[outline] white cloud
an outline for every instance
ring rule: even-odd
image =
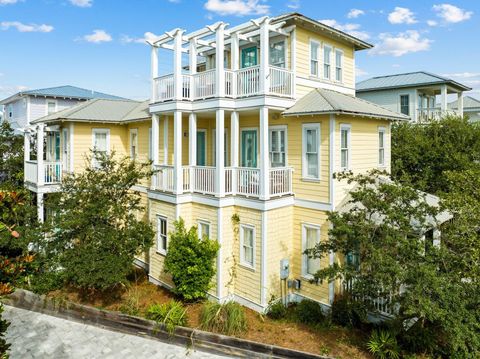
[[[296,10],[300,8],[300,0],[290,0],[288,4],[287,2],[287,7],[291,9]]]
[[[90,7],[92,6],[93,0],[69,0],[72,5],[79,7]]]
[[[365,71],[357,67],[355,69],[355,73],[356,77],[360,77],[368,75],[368,72]]]
[[[417,21],[414,14],[410,9],[406,8],[399,7],[395,7],[394,11],[389,14],[388,17],[389,22],[393,24],[412,24],[417,22]]]
[[[358,9],[351,9],[347,15],[347,18],[356,18],[360,16],[365,14],[365,11]]]
[[[429,50],[432,40],[426,38],[422,38],[419,32],[414,30],[410,30],[394,35],[386,33],[379,34],[380,43],[376,44],[374,48],[369,52],[370,54],[387,55],[391,55],[397,57],[402,56],[406,54]]]
[[[88,42],[95,43],[109,42],[113,40],[112,39],[111,35],[106,32],[105,30],[101,30],[97,29],[98,30],[94,30],[92,34],[86,35],[82,37],[83,40]]]
[[[399,68],[402,66],[399,64],[392,64],[392,67],[395,68]]]
[[[458,73],[442,74],[442,76],[447,77],[451,77],[467,79],[470,78],[480,77],[480,72],[475,72],[477,73],[471,72],[464,72],[462,73]]]
[[[432,27],[433,27],[438,25],[437,21],[433,20],[427,20],[427,24]]]
[[[338,23],[336,20],[332,19],[323,19],[325,20],[320,20],[318,21],[326,25],[347,33],[362,40],[367,40],[371,37],[370,36],[367,32],[360,30],[361,25],[357,24],[350,23],[342,24]]]
[[[144,44],[147,42],[145,41],[153,42],[156,38],[157,40],[158,36],[151,32],[145,32],[143,37],[139,38],[134,38],[127,36],[126,35],[121,38],[121,42],[124,43],[139,43]]]
[[[17,3],[20,0],[0,0],[0,5],[8,5]]]
[[[263,4],[261,4],[259,0],[207,0],[204,6],[206,10],[222,15],[234,15],[238,16],[251,15],[264,15],[269,12],[270,6]]]
[[[3,21],[5,22],[0,22],[0,26],[2,30],[7,30],[11,28],[14,28],[18,30],[16,31],[23,32],[42,32],[47,33],[53,31],[54,27],[50,25],[42,24],[41,25],[35,24],[24,24],[20,22],[16,21]]]
[[[450,23],[456,23],[464,21],[470,19],[474,12],[465,10],[450,4],[439,4],[433,6],[433,10],[436,12],[438,17],[442,18],[445,22]]]

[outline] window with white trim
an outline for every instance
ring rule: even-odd
[[[138,154],[138,130],[136,129],[130,129],[130,156],[132,160],[135,160],[137,158]]]
[[[335,80],[339,82],[342,82],[343,78],[343,51],[337,49],[335,52]]]
[[[313,249],[320,241],[320,227],[316,225],[302,224],[302,276],[308,278],[312,278],[317,272],[320,268],[320,258],[313,258],[304,253],[306,250]]]
[[[385,166],[385,132],[386,132],[384,127],[379,127],[378,132],[378,162],[379,166]]]
[[[205,238],[210,238],[210,223],[206,221],[198,221],[198,237],[201,239]]]
[[[93,167],[98,168],[99,166],[99,158],[103,157],[108,155],[109,151],[110,133],[110,129],[92,129],[93,141],[92,145],[93,155],[92,162],[93,160]]]
[[[410,114],[409,105],[409,95],[407,94],[405,95],[400,95],[400,112],[408,116]]]
[[[284,68],[286,67],[285,44],[285,40],[281,40],[281,41],[274,42],[270,44],[270,49],[269,53],[270,59],[270,65],[271,65]]]
[[[313,76],[319,76],[319,57],[320,43],[312,40],[310,42],[310,74]]]
[[[47,101],[47,114],[51,114],[56,112],[56,108],[57,106],[56,101]]]
[[[246,225],[240,224],[240,264],[251,268],[255,268],[255,228],[250,225]]]
[[[162,216],[157,216],[157,252],[161,253],[162,254],[166,254],[168,247],[167,223],[167,218]]]
[[[350,169],[350,159],[351,155],[350,150],[350,143],[351,129],[350,125],[341,125],[340,128],[340,145],[341,165],[341,169],[346,170]]]
[[[274,127],[269,129],[269,147],[270,167],[286,167],[286,127]]]
[[[303,124],[302,148],[303,146],[302,173],[302,177],[306,179],[320,179],[320,124],[318,123]]]
[[[324,67],[324,74],[323,74],[325,79],[331,79],[331,59],[332,49],[330,46],[326,45],[325,44],[323,53]]]
[[[7,109],[8,116],[9,118],[13,118],[13,105],[11,104],[8,105],[8,111]]]

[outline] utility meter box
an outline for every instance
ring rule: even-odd
[[[289,259],[281,259],[280,262],[280,279],[284,280],[288,278],[289,276],[290,267],[289,264]]]

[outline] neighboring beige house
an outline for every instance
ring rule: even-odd
[[[169,31],[151,43],[152,98],[149,102],[94,100],[32,122],[26,139],[27,155],[30,138],[37,138],[35,149],[37,160],[26,159],[25,180],[27,187],[38,194],[39,217],[43,218],[42,194],[58,189],[64,172],[81,170],[84,165],[83,156],[91,149],[128,155],[140,161],[151,159],[156,173],[150,182],[138,186],[148,208],[144,216],[157,230],[156,244],[146,253],[138,257],[138,263],[146,269],[152,282],[169,288],[172,284],[170,277],[164,273],[163,266],[174,222],[182,217],[188,226],[198,226],[199,234],[217,240],[221,246],[216,263],[217,273],[209,296],[221,302],[232,299],[258,311],[265,311],[272,296],[279,297],[282,280],[294,283],[288,290],[288,299],[311,298],[329,307],[341,283],[311,284],[310,280],[319,268],[344,259],[342,254],[333,253],[321,260],[307,258],[302,252],[328,237],[327,211],[336,211],[347,195],[350,186],[333,180],[334,172],[344,171],[363,172],[376,168],[390,171],[390,121],[407,120],[406,116],[355,97],[355,52],[372,47],[368,43],[297,13],[276,17],[263,17],[232,27],[222,21],[191,32],[180,29]],[[158,77],[158,48],[172,50],[173,63],[172,74]],[[234,215],[240,219],[238,229],[231,219]],[[181,62],[185,52],[189,57],[188,65]],[[197,64],[198,56],[203,56],[202,67]]]
[[[375,77],[359,82],[356,87],[356,96],[379,105],[387,109],[409,116],[412,121],[419,122],[441,118],[442,114],[453,113],[463,115],[464,106],[463,101],[463,93],[472,89],[449,78],[422,71],[407,73]],[[449,109],[447,99],[449,94],[456,94],[458,106],[454,109]]]

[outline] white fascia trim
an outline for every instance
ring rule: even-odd
[[[322,211],[333,211],[334,208],[332,204],[328,203],[320,202],[316,201],[312,201],[304,199],[296,198],[295,201],[295,206],[310,209]]]
[[[330,202],[332,206],[332,210],[334,210],[335,194],[335,181],[333,177],[335,169],[335,139],[336,123],[336,119],[335,114],[331,114],[329,122],[329,173],[330,171],[329,180],[329,192]]]
[[[298,85],[315,88],[319,88],[332,90],[343,93],[355,96],[355,88],[348,87],[337,83],[331,83],[330,81],[326,82],[328,80],[318,80],[297,76],[296,79],[296,84]]]
[[[267,212],[262,210],[261,215],[261,273],[261,304],[264,308],[267,304],[267,270],[268,272],[267,263]]]

